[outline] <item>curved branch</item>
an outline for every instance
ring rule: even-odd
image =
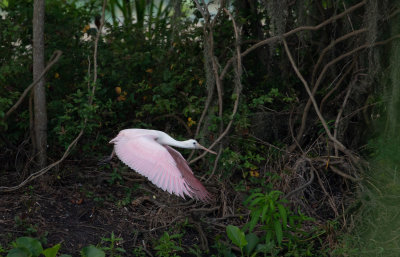
[[[297,188],[286,194],[284,197],[286,199],[288,198],[294,194],[304,189],[310,185],[311,185],[314,180],[315,175],[313,170],[311,167],[310,172],[310,178],[308,182]]]
[[[320,103],[320,107],[319,107],[321,114],[326,100],[332,95],[332,93],[338,89],[344,80],[347,75],[352,71],[355,65],[355,61],[353,61],[349,69],[347,69],[343,75],[336,84],[322,99]]]
[[[314,83],[314,80],[317,70],[323,59],[323,58],[328,51],[338,43],[339,43],[351,37],[367,31],[366,27],[349,33],[332,41],[326,48],[324,48],[320,55],[318,60],[314,67],[311,79],[311,85],[315,84]]]
[[[310,89],[307,82],[306,81],[298,69],[294,61],[287,44],[285,39],[282,39],[283,44],[288,57],[291,64],[297,75],[303,84],[310,98],[309,98],[312,103],[316,113],[320,120],[324,128],[326,133],[331,141],[333,141],[342,151],[346,151],[347,153],[347,148],[332,135],[327,125],[327,123],[320,112],[316,101],[313,94]]]
[[[11,114],[11,113],[15,111],[22,102],[28,93],[42,78],[50,69],[59,59],[62,54],[62,51],[58,50],[56,50],[53,54],[48,65],[45,68],[38,78],[31,84],[26,88],[16,103],[9,109],[5,115],[4,120],[6,120]]]

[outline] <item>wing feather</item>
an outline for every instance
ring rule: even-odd
[[[116,138],[111,141],[115,144],[115,152],[119,159],[131,168],[147,178],[154,184],[164,190],[182,197],[186,195],[196,199],[205,200],[209,200],[209,194],[199,181],[194,177],[192,172],[188,166],[185,159],[175,150],[168,146],[162,145],[155,141],[156,137],[152,135],[142,135],[135,137],[125,135],[121,132]],[[185,164],[185,171],[180,171],[183,161]]]
[[[186,183],[182,185],[185,191],[188,191],[191,197],[198,199],[205,202],[211,200],[211,195],[201,183],[194,175],[187,162],[179,152],[169,146],[164,146],[170,154],[175,161],[177,167]]]

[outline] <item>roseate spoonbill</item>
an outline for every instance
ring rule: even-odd
[[[131,168],[147,178],[154,184],[160,188],[173,194],[183,197],[188,196],[206,202],[211,199],[211,195],[194,175],[187,162],[180,153],[170,146],[192,149],[201,149],[214,154],[216,153],[199,144],[196,140],[192,139],[184,141],[177,141],[167,134],[161,131],[142,129],[126,129],[119,132],[119,134],[109,142],[114,144],[114,150],[119,159]]]

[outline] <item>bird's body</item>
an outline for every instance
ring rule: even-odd
[[[119,132],[118,136],[110,141],[114,146],[115,152],[121,161],[142,175],[148,178],[152,183],[171,194],[175,194],[184,198],[185,195],[205,202],[210,200],[210,195],[201,183],[195,176],[185,160],[180,153],[170,146],[192,149],[202,149],[214,153],[201,145],[195,140],[177,141],[162,131],[142,129],[126,129]]]

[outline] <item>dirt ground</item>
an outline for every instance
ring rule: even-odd
[[[83,247],[91,244],[105,246],[102,242],[102,237],[109,238],[112,232],[118,237],[124,239],[118,242],[118,246],[126,250],[126,256],[133,256],[132,251],[136,248],[141,247],[143,251],[154,255],[154,247],[157,241],[166,230],[171,234],[184,233],[180,240],[183,249],[196,248],[214,250],[209,243],[214,241],[217,234],[225,229],[223,224],[227,221],[231,222],[239,217],[234,210],[229,210],[226,204],[227,196],[218,196],[219,199],[226,199],[222,204],[205,204],[187,199],[181,199],[158,189],[142,177],[124,167],[116,166],[121,164],[113,163],[115,170],[122,170],[122,173],[113,173],[110,166],[103,167],[95,165],[83,168],[80,163],[69,162],[61,167],[58,172],[53,170],[48,173],[45,180],[38,180],[14,192],[0,194],[0,243],[3,248],[7,249],[11,241],[20,236],[30,236],[43,238],[43,242],[48,242],[44,246],[49,247],[57,243],[62,243],[60,252],[77,256]],[[6,185],[6,181],[21,181],[18,177],[13,178],[2,176],[0,180],[2,185]],[[218,186],[205,184],[210,191],[215,194]],[[231,207],[240,202],[236,198],[229,202]]]

